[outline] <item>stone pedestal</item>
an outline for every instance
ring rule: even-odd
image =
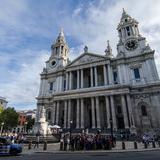
[[[45,110],[43,106],[41,109],[40,119],[39,117],[39,119],[35,124],[33,130],[34,134],[38,134],[37,133],[44,136],[51,133],[51,132],[48,126],[48,122],[46,121]]]

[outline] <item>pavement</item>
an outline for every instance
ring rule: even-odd
[[[120,141],[116,143],[116,147],[111,150],[89,150],[73,151],[68,151],[70,150],[64,151],[60,151],[60,143],[55,143],[47,144],[47,150],[43,150],[44,144],[40,144],[39,147],[40,148],[34,148],[34,145],[32,145],[32,147],[29,151],[28,146],[26,143],[23,147],[23,151],[22,154],[27,154],[42,153],[47,153],[64,154],[79,154],[83,153],[84,154],[93,154],[102,153],[100,154],[107,153],[115,153],[132,152],[140,152],[149,151],[160,150],[160,148],[158,144],[157,143],[154,149],[152,145],[153,144],[149,144],[146,149],[144,146],[145,145],[141,143],[137,143],[137,145],[138,149],[134,149],[134,143],[132,142],[125,142],[125,149],[126,150],[122,149],[122,141],[121,143]]]

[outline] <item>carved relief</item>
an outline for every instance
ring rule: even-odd
[[[101,57],[103,58],[96,56],[92,55],[94,56],[90,55],[84,55],[84,56],[78,59],[76,60],[78,61],[72,62],[74,63],[70,65],[72,66],[75,65],[79,65],[85,63],[87,63],[99,60],[103,60],[105,58]]]

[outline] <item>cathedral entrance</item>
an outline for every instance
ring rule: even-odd
[[[125,129],[124,120],[122,116],[117,116],[117,128],[120,129]]]
[[[92,119],[91,104],[91,99],[89,98],[85,98],[84,101],[84,128],[92,128]]]

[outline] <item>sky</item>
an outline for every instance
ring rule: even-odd
[[[137,20],[139,24],[140,33],[146,38],[151,48],[155,50],[155,58],[159,74],[160,74],[160,15],[160,0],[143,0],[139,1],[135,0],[44,0],[0,0],[0,75],[0,96],[7,98],[8,106],[14,107],[17,109],[32,109],[36,108],[36,101],[35,97],[38,95],[40,80],[40,74],[45,66],[45,61],[49,58],[51,45],[57,37],[61,27],[63,27],[66,39],[70,49],[70,59],[72,60],[82,53],[85,45],[87,45],[90,52],[99,54],[103,54],[107,44],[107,40],[109,40],[112,47],[113,53],[116,57],[117,52],[116,47],[118,40],[118,34],[116,29],[121,17],[122,12],[122,8],[125,8],[126,12]]]

